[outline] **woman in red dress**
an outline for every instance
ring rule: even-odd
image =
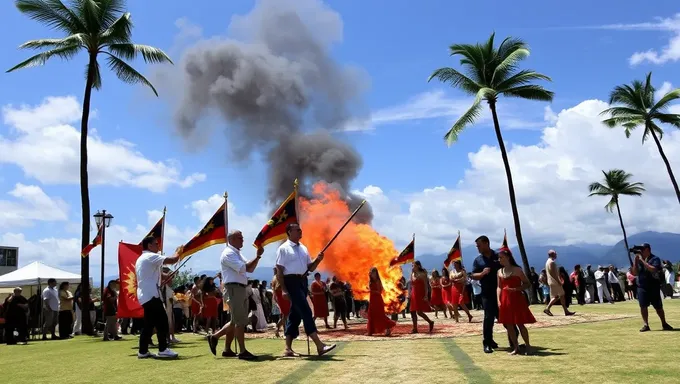
[[[430,302],[431,307],[435,310],[435,318],[438,318],[438,311],[443,311],[446,318],[446,312],[444,304],[443,299],[442,285],[440,279],[439,273],[435,268],[432,272],[430,280],[431,295]]]
[[[451,292],[450,299],[453,310],[453,315],[456,322],[459,322],[459,316],[458,307],[460,306],[467,315],[468,319],[470,323],[473,317],[470,313],[467,307],[467,296],[465,293],[465,287],[467,280],[467,274],[460,260],[457,260],[453,262],[454,268],[450,274],[451,286]]]
[[[427,272],[422,267],[420,261],[415,261],[412,268],[411,279],[410,309],[413,326],[412,333],[418,333],[417,324],[417,316],[419,316],[429,323],[429,332],[432,333],[434,326],[434,322],[430,320],[428,316],[424,313],[431,310],[427,295],[427,288],[426,284],[428,284]]]
[[[386,336],[390,336],[392,329],[397,323],[386,316],[384,306],[384,302],[382,297],[383,287],[377,268],[373,266],[369,273],[369,288],[370,290],[369,303],[367,315],[368,319],[367,324],[368,335],[370,336],[376,333],[380,333],[384,332]]]
[[[317,318],[323,318],[326,328],[329,329],[328,319],[329,313],[328,303],[326,295],[326,288],[325,283],[321,281],[321,276],[318,272],[314,274],[314,280],[311,285],[310,293],[312,297],[312,301],[314,310],[314,321]]]
[[[280,337],[280,328],[285,325],[290,311],[291,304],[287,297],[283,296],[283,292],[275,271],[272,279],[271,284],[274,294],[275,303],[279,308],[281,313],[281,317],[276,325],[275,337]]]
[[[206,321],[206,331],[210,332],[217,329],[217,311],[218,301],[216,297],[217,289],[213,277],[207,277],[204,281],[201,291],[203,295],[203,308],[202,315]]]
[[[499,306],[498,322],[504,325],[511,343],[515,347],[510,353],[512,356],[518,354],[518,336],[514,327],[517,326],[526,346],[525,352],[528,356],[531,352],[528,331],[525,325],[537,322],[529,308],[529,303],[524,295],[523,291],[532,287],[531,283],[522,270],[515,261],[509,249],[505,248],[499,252],[499,261],[502,267],[498,272],[498,283],[497,294]]]
[[[451,304],[451,289],[450,274],[447,268],[445,266],[442,270],[441,280],[442,290],[442,298],[445,308],[444,313],[447,318],[447,310],[449,313],[451,318],[454,318],[453,312],[453,308]]]

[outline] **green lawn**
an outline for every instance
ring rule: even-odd
[[[638,333],[641,323],[639,317],[628,319],[536,329],[531,331],[532,344],[538,349],[535,356],[509,356],[502,350],[486,356],[481,349],[481,336],[473,336],[443,339],[354,341],[340,344],[336,353],[327,358],[279,359],[283,345],[282,340],[261,339],[247,340],[248,349],[264,358],[259,363],[212,357],[205,341],[193,335],[179,335],[183,343],[172,348],[182,356],[177,361],[136,360],[137,339],[129,335],[126,341],[104,343],[97,339],[81,337],[65,341],[35,341],[26,346],[0,346],[2,383],[14,384],[29,383],[71,384],[80,383],[171,383],[204,382],[295,383],[306,382],[361,383],[395,383],[412,381],[434,383],[570,383],[632,383],[636,382],[677,383],[680,376],[680,368],[671,357],[676,355],[680,333],[658,331],[660,325],[656,314],[651,314],[652,333]],[[619,313],[637,314],[638,309],[635,301],[613,305],[591,305],[575,308],[580,312]],[[680,300],[664,300],[669,322],[680,328]],[[495,337],[502,347],[508,343],[504,334]],[[303,342],[297,342],[300,353],[307,349]],[[541,310],[533,307],[534,313]]]

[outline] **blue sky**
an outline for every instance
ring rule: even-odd
[[[592,171],[578,165],[589,155],[602,155],[606,164],[613,160],[596,150],[583,154],[546,143],[546,127],[566,128],[571,115],[559,113],[592,99],[606,100],[611,87],[653,72],[656,86],[677,84],[677,58],[671,43],[680,32],[680,22],[672,18],[680,9],[668,0],[651,7],[642,7],[631,1],[571,1],[568,5],[532,0],[517,4],[499,3],[490,8],[484,3],[382,1],[362,2],[332,1],[326,3],[343,18],[343,41],[333,46],[332,55],[338,62],[361,67],[367,74],[366,106],[372,113],[374,129],[341,134],[363,155],[364,166],[352,186],[366,195],[383,217],[376,217],[376,229],[394,239],[398,247],[405,245],[411,232],[451,233],[450,242],[445,235],[425,235],[424,251],[445,252],[457,229],[502,236],[502,227],[510,228],[505,177],[496,178],[500,160],[495,148],[497,142],[487,118],[469,129],[451,149],[441,140],[445,130],[471,100],[460,93],[435,82],[425,82],[432,70],[442,66],[458,67],[456,61],[448,57],[447,48],[451,43],[484,41],[493,30],[499,38],[516,35],[529,43],[532,53],[522,66],[550,75],[554,81],[546,86],[557,94],[547,114],[547,104],[503,99],[499,107],[506,142],[517,148],[516,167],[543,165],[541,157],[530,158],[530,154],[554,149],[548,156],[561,162],[545,172],[558,175],[558,180],[586,183],[585,174],[597,176],[597,163]],[[102,176],[101,184],[91,186],[91,210],[106,208],[114,214],[117,233],[138,236],[155,218],[147,212],[168,206],[168,223],[177,227],[177,241],[199,228],[203,216],[215,206],[191,202],[205,200],[227,189],[240,218],[253,222],[232,225],[253,228],[262,225],[266,188],[265,167],[257,161],[239,165],[229,160],[226,138],[221,132],[215,133],[209,145],[191,153],[175,132],[170,109],[164,97],[156,98],[140,87],[123,84],[107,71],[102,89],[94,94],[92,103],[95,114],[89,125],[103,144],[126,142],[142,157],[177,171],[163,190],[152,191],[121,176],[115,184]],[[22,162],[0,156],[0,202],[26,216],[22,223],[0,223],[0,239],[20,241],[22,265],[34,259],[75,270],[78,259],[72,251],[79,233],[80,197],[77,181],[33,175]],[[220,2],[200,5],[178,2],[135,2],[128,4],[135,24],[134,41],[165,49],[178,64],[184,48],[193,44],[199,27],[203,37],[225,36],[232,15],[249,13],[254,1]],[[84,85],[84,57],[80,56],[67,63],[54,60],[45,66],[1,75],[0,104],[6,108],[35,107],[49,97],[73,96],[81,103]],[[27,39],[59,36],[19,13],[9,0],[1,3],[0,67],[6,70],[30,55],[16,48]],[[577,238],[540,224],[541,204],[550,204],[544,195],[557,192],[548,190],[539,199],[528,192],[526,203],[529,239],[543,244],[577,242]],[[46,220],[34,220],[30,210],[40,206],[7,194],[19,183],[40,188],[49,199],[63,199],[65,213]],[[601,208],[604,202],[589,202],[587,211],[602,232],[583,242],[616,242],[618,230]],[[555,184],[533,178],[543,171],[516,174],[517,182],[529,189]],[[639,149],[639,140],[612,142],[609,137],[601,137],[603,144],[623,153]],[[494,219],[471,222],[474,213],[435,217],[436,213],[454,211],[456,203],[478,211],[478,216]],[[671,44],[666,55],[632,65],[630,59],[635,52],[660,51]],[[3,114],[0,137],[13,143],[21,136]],[[655,221],[631,223],[638,230],[674,229],[673,223]],[[211,267],[218,251],[200,258],[194,268]],[[667,176],[661,174],[658,179],[659,198],[667,198]],[[62,117],[55,120],[79,128],[79,119]],[[154,70],[139,60],[134,66],[147,75]],[[569,146],[579,146],[579,136],[572,133]],[[663,165],[651,157],[644,166],[659,167]],[[180,185],[191,174],[204,174],[191,182]],[[474,200],[475,188],[480,184],[485,187]],[[672,135],[667,138],[673,151],[677,146]],[[113,243],[108,259],[115,266]],[[499,195],[485,195],[488,187]],[[135,168],[129,164],[114,170]],[[33,148],[38,153],[48,148]],[[50,152],[43,159],[50,162]]]

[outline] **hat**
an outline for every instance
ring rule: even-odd
[[[603,269],[604,267],[602,265],[598,265],[598,269]]]

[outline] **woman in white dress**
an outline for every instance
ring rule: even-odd
[[[259,281],[255,280],[251,282],[252,298],[256,305],[256,310],[252,311],[251,312],[250,316],[254,316],[257,317],[257,322],[256,331],[263,331],[267,329],[267,322],[265,317],[263,308],[262,304],[261,295],[259,289]]]

